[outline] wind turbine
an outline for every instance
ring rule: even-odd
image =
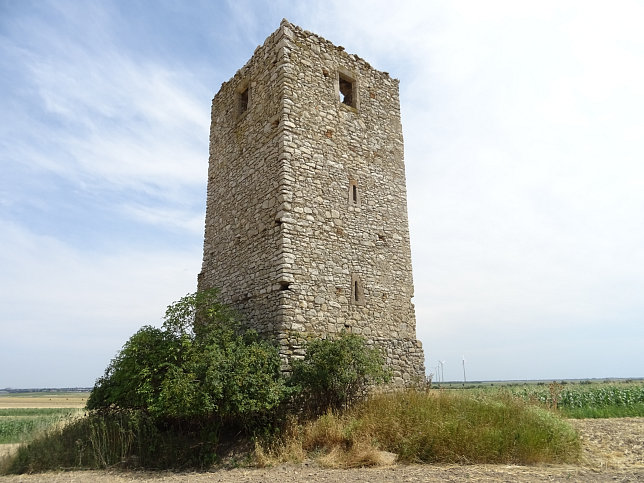
[[[465,362],[466,362],[464,355],[462,357],[463,372],[464,382],[464,386],[466,382]]]

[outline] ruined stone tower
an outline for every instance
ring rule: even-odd
[[[220,287],[223,300],[234,306],[254,329],[279,341],[283,362],[304,354],[300,343],[307,337],[327,337],[343,331],[361,334],[371,343],[382,347],[394,372],[394,383],[403,384],[424,377],[423,350],[416,338],[413,289],[398,81],[322,38],[284,21],[231,80],[223,83],[212,104],[206,221],[203,264],[198,289]]]

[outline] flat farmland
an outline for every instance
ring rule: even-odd
[[[0,394],[0,457],[15,451],[20,442],[27,441],[34,436],[52,425],[57,424],[80,411],[85,406],[89,393],[69,392],[25,392],[21,393]]]
[[[85,406],[89,393],[69,392],[27,392],[21,393],[0,394],[0,409],[41,408],[70,408],[79,409]]]

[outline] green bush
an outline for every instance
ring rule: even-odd
[[[230,309],[219,301],[217,291],[211,290],[188,295],[169,307],[161,329],[145,326],[130,338],[96,383],[88,399],[87,408],[91,410],[108,410],[113,408],[132,410],[141,410],[166,423],[188,422],[198,420],[219,426],[232,424],[248,430],[270,417],[270,413],[290,394],[281,375],[279,355],[275,346],[259,338],[256,332],[243,329],[238,319]]]
[[[336,339],[319,339],[311,341],[307,346],[306,354],[302,360],[293,361],[290,384],[296,388],[305,407],[316,414],[332,409],[348,408],[351,404],[365,396],[369,386],[389,381],[391,377],[389,370],[385,367],[383,356],[378,348],[368,347],[364,339],[354,334],[343,333]]]

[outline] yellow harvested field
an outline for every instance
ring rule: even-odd
[[[0,409],[23,408],[82,408],[85,406],[89,393],[13,393],[11,394],[0,394]]]

